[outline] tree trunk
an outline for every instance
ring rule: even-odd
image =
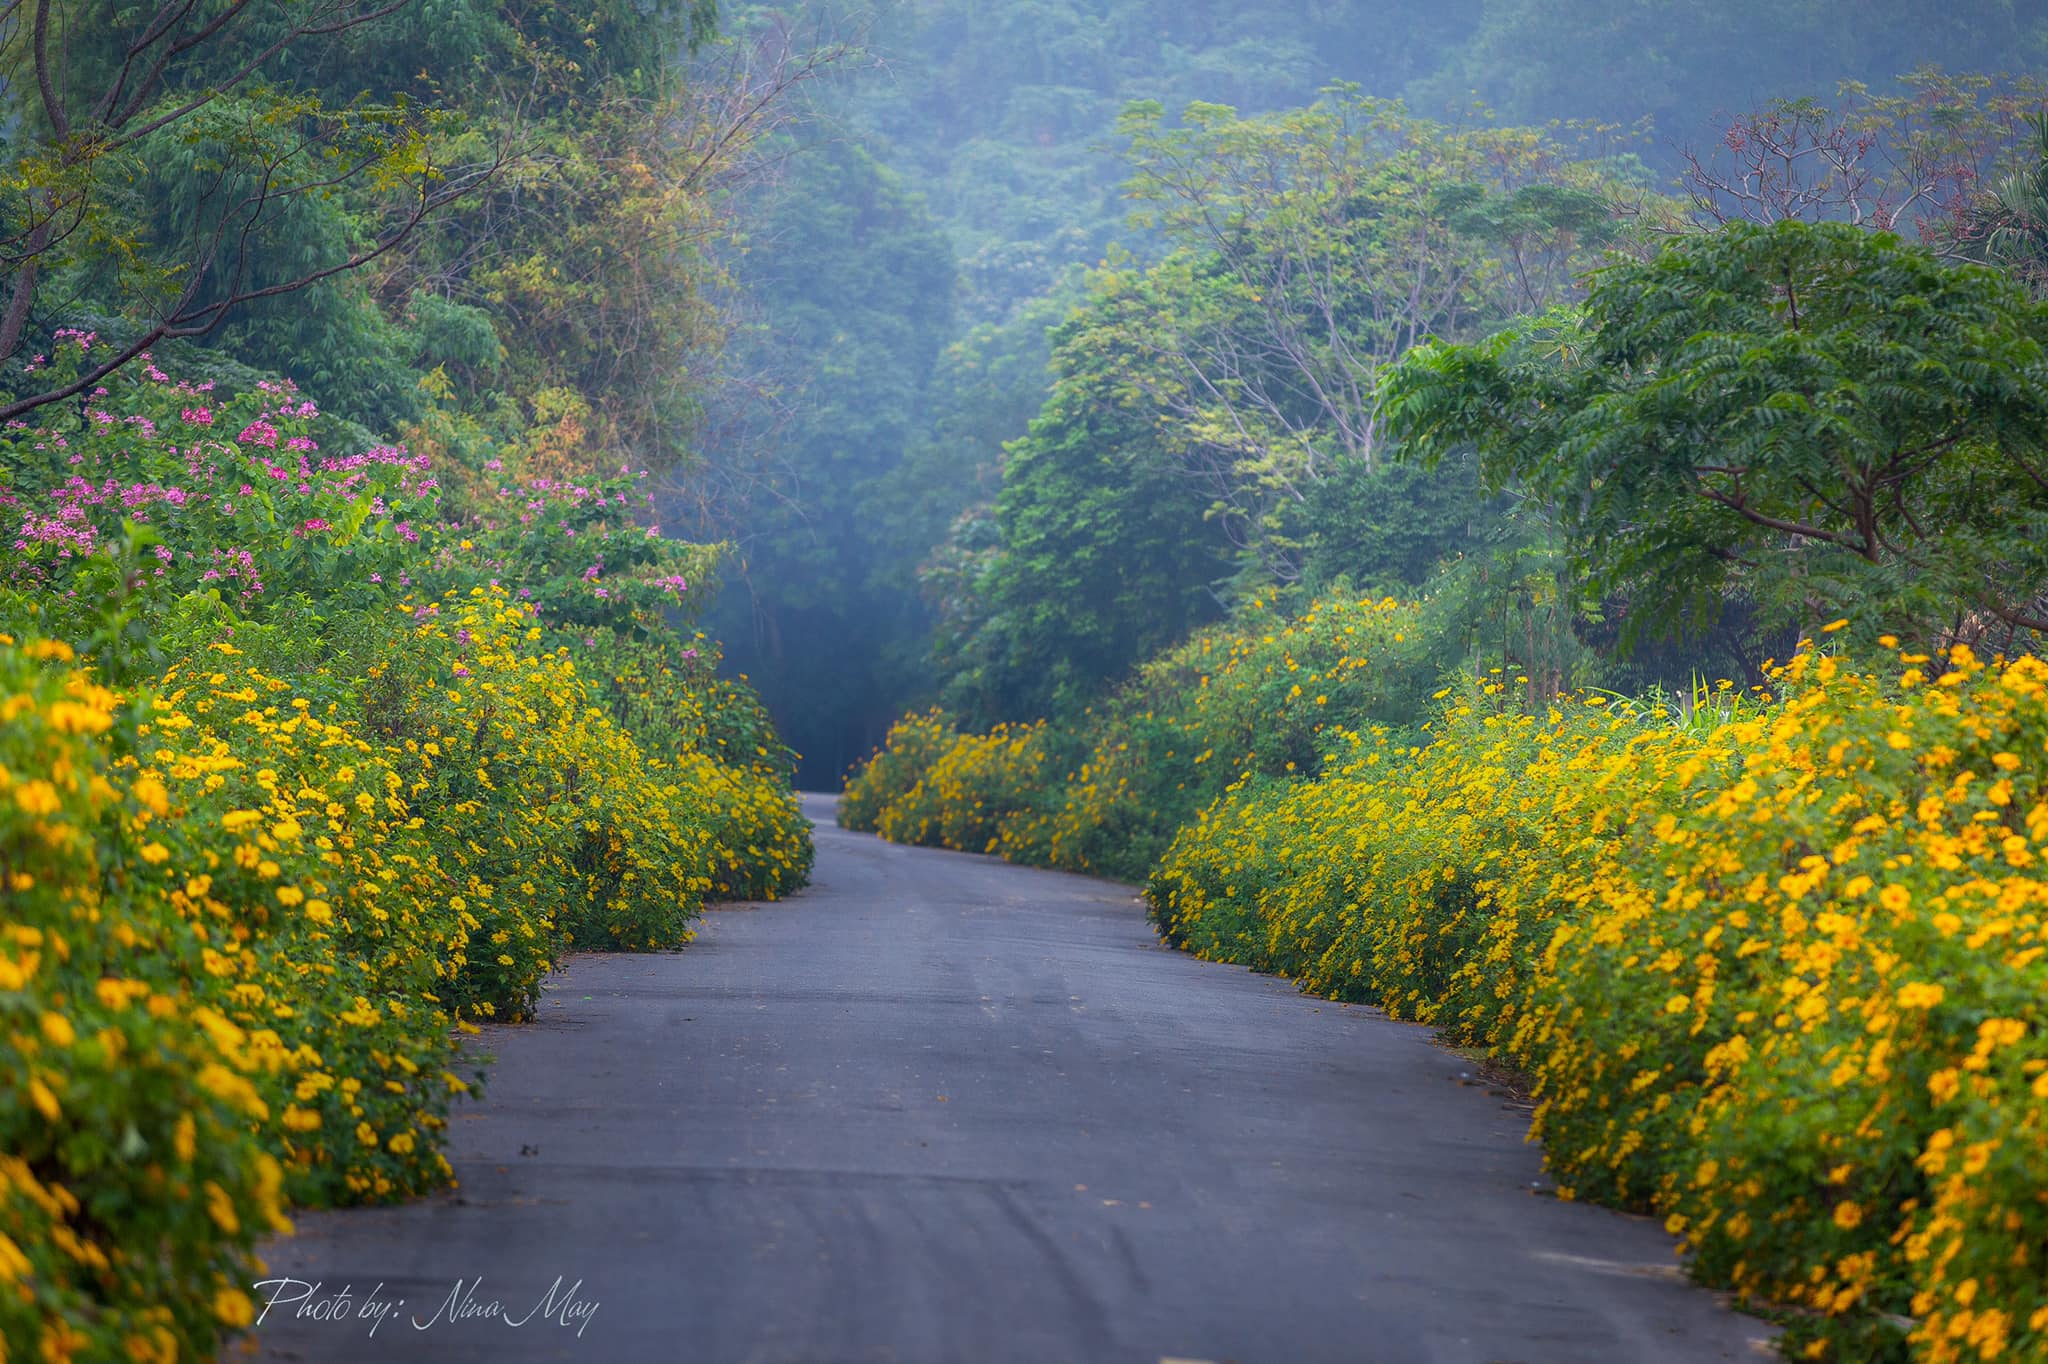
[[[16,272],[11,293],[4,315],[0,315],[0,362],[11,358],[18,349],[31,312],[37,280],[40,257],[49,245],[52,229],[51,220],[46,218],[31,229],[22,263]]]

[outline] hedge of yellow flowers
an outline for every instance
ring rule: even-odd
[[[805,884],[815,857],[807,820],[777,774],[767,767],[726,763],[700,751],[685,750],[674,759],[673,779],[681,789],[695,793],[708,836],[707,899],[775,901]]]
[[[1788,1313],[1787,1349],[1810,1358],[1957,1360],[2048,1357],[2048,893],[2039,858],[2048,833],[2048,666],[2034,658],[1986,665],[1961,648],[1944,661],[1902,654],[1896,673],[1861,673],[1807,651],[1775,677],[1780,702],[1718,724],[1677,725],[1586,697],[1532,717],[1455,704],[1419,749],[1357,736],[1318,781],[1240,785],[1183,831],[1147,889],[1163,931],[1203,955],[1285,972],[1320,994],[1371,1001],[1491,1049],[1529,1074],[1540,1102],[1536,1125],[1563,1192],[1655,1211],[1687,1242],[1697,1274]]]
[[[948,747],[958,739],[960,734],[942,712],[936,709],[921,715],[913,713],[896,722],[886,734],[881,748],[850,778],[838,804],[837,819],[846,828],[874,832],[885,810],[917,786]]]
[[[0,1078],[0,1341],[45,1360],[210,1358],[222,1332],[248,1324],[250,1249],[259,1235],[285,1228],[288,1205],[366,1201],[417,1192],[449,1177],[440,1142],[450,1098],[468,1087],[451,1037],[469,1018],[522,1016],[560,953],[571,946],[676,947],[712,890],[776,893],[799,882],[809,863],[799,813],[772,773],[722,764],[700,753],[649,755],[597,705],[575,665],[500,588],[405,605],[352,712],[321,679],[268,676],[222,640],[126,697],[101,686],[63,643],[0,639]]]
[[[169,807],[164,787],[120,778],[106,741],[135,708],[70,667],[70,649],[54,642],[20,646],[0,643],[0,871],[8,904],[0,942],[0,1336],[27,1358],[168,1360],[202,1356],[222,1324],[248,1320],[241,1249],[253,1236],[285,1226],[281,1166],[258,1132],[277,1120],[259,1089],[284,1049],[273,1032],[251,1035],[216,1008],[217,991],[186,988],[205,975],[200,958],[227,934],[178,932],[181,915],[159,891],[168,858],[154,835]]]
[[[1044,759],[1042,724],[1014,726],[1000,725],[985,735],[954,735],[926,771],[902,797],[889,803],[878,816],[877,831],[892,841],[931,844],[977,852],[997,852],[1007,830],[1014,840],[1018,832],[1011,816],[1024,809],[1040,784]]]
[[[1244,774],[1277,779],[1316,773],[1349,724],[1401,711],[1424,652],[1419,607],[1394,601],[1333,597],[1317,601],[1297,617],[1262,603],[1144,665],[1124,690],[1066,734],[1041,726],[1006,726],[986,735],[962,734],[939,712],[908,716],[891,730],[877,755],[850,780],[838,813],[841,824],[903,842],[934,844],[1078,871],[1141,879],[1183,823]]]

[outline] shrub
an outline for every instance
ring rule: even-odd
[[[878,752],[849,780],[836,812],[840,826],[857,831],[874,831],[886,808],[906,795],[919,784],[958,733],[943,712],[935,708],[923,715],[907,715],[890,727]]]
[[[169,801],[160,784],[124,778],[109,762],[108,736],[135,727],[134,708],[72,667],[66,645],[0,638],[0,943],[0,1297],[0,1339],[49,1360],[208,1358],[219,1333],[249,1321],[247,1254],[255,1237],[284,1228],[281,1169],[258,1133],[277,1113],[258,1090],[282,1055],[274,1036],[246,1031],[186,988],[197,957],[213,949],[170,929],[178,918],[158,890],[171,855],[157,839]]]
[[[666,761],[651,758],[598,707],[567,646],[550,642],[531,605],[514,604],[504,590],[479,588],[436,601],[401,604],[414,622],[374,666],[367,718],[403,774],[403,791],[431,835],[428,874],[457,891],[470,932],[457,1008],[518,1018],[529,1011],[541,979],[563,946],[648,948],[681,946],[709,882],[710,834],[700,798],[670,779]]]
[[[2039,848],[2048,831],[2048,669],[2037,657],[1986,668],[1961,647],[1942,666],[1906,654],[1902,675],[1882,680],[1809,655],[1790,665],[1787,704],[1764,720],[1734,727],[1742,762],[1643,829],[1594,882],[1587,921],[1553,942],[1537,1007],[1515,1045],[1540,1067],[1547,1096],[1539,1127],[1584,1188],[1646,1200],[1688,1238],[1703,1274],[1761,1298],[1797,1303],[1822,1315],[1804,1325],[1855,1358],[1904,1356],[1898,1321],[1911,1317],[1910,1352],[1928,1361],[2048,1352],[2048,1212],[2040,1160],[2048,1145],[2048,941]],[[1636,1053],[1620,1057],[1619,1020],[1633,1019]]]
[[[268,1114],[267,1144],[283,1161],[294,1200],[314,1204],[363,1201],[431,1188],[448,1176],[438,1139],[450,1096],[467,1086],[452,1073],[450,1000],[461,993],[466,935],[463,904],[431,870],[431,840],[420,832],[400,771],[346,722],[320,713],[285,682],[235,665],[230,646],[220,645],[218,673],[169,674],[138,716],[133,751],[115,764],[125,782],[161,805],[142,816],[135,836],[147,839],[133,885],[161,909],[141,932],[165,981],[261,1043],[267,1062],[257,1086]]]
[[[1313,774],[1351,728],[1393,720],[1412,723],[1424,655],[1417,606],[1338,596],[1320,600],[1295,619],[1259,602],[1228,624],[1210,629],[1139,669],[1120,692],[1067,727],[1004,727],[989,736],[961,738],[939,712],[898,722],[876,757],[849,782],[839,818],[847,828],[874,830],[893,840],[1000,852],[1012,860],[1141,880],[1181,826],[1231,783],[1246,778],[1278,779]]]
[[[1044,760],[1043,726],[1002,726],[985,735],[953,734],[914,784],[883,807],[875,822],[877,833],[894,841],[976,852],[997,851],[1006,828],[1014,830],[1014,821],[1037,798]]]
[[[694,792],[703,808],[711,850],[707,898],[726,900],[775,900],[806,884],[815,856],[808,823],[795,797],[780,780],[780,772],[728,765],[700,752],[684,752],[677,760],[676,775],[683,789]]]
[[[709,677],[710,658],[669,624],[712,552],[662,540],[640,521],[646,494],[631,477],[591,484],[473,477],[471,505],[449,506],[427,461],[392,447],[334,458],[319,448],[336,430],[286,384],[237,397],[174,382],[147,364],[94,397],[77,432],[15,426],[0,435],[0,511],[10,522],[1,555],[0,741],[0,1348],[45,1360],[212,1358],[221,1335],[249,1321],[250,1247],[285,1224],[284,1207],[399,1198],[447,1179],[441,1143],[450,1101],[467,1089],[454,1036],[476,1017],[519,1018],[565,948],[681,946],[708,893],[775,897],[803,883],[812,859],[809,830],[788,790],[786,755],[749,692]]]
[[[1164,932],[1205,955],[1288,972],[1318,992],[1373,1001],[1493,1050],[1530,1074],[1540,1103],[1536,1125],[1563,1191],[1658,1212],[1688,1242],[1697,1274],[1758,1300],[1794,1306],[1792,1342],[1850,1359],[2031,1357],[2048,1348],[2048,1220],[2039,1163],[2048,1142],[2048,974],[2038,845],[2048,833],[2048,666],[2033,657],[1987,667],[1959,649],[1935,675],[1914,655],[1888,680],[1805,653],[1777,676],[1786,699],[1759,712],[1684,727],[1592,696],[1531,719],[1455,704],[1420,750],[1366,739],[1316,782],[1232,791],[1182,834],[1147,888]]]

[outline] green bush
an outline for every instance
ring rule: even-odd
[[[1431,668],[1418,606],[1339,595],[1322,599],[1294,618],[1260,601],[1227,624],[1209,629],[1143,667],[1109,700],[1061,726],[1005,727],[987,736],[960,736],[939,712],[898,722],[876,757],[849,781],[840,822],[900,841],[997,852],[1018,861],[1141,881],[1177,830],[1226,787],[1242,779],[1287,780],[1312,775],[1355,728],[1414,722]]]

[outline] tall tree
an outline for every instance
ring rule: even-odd
[[[10,172],[0,190],[0,269],[7,283],[0,318],[0,360],[20,354],[40,304],[55,289],[110,301],[123,333],[95,351],[79,372],[43,382],[16,378],[0,403],[0,420],[88,391],[108,374],[164,340],[204,335],[250,303],[291,294],[376,261],[411,236],[434,212],[474,189],[496,168],[494,157],[452,167],[437,156],[428,121],[407,106],[368,98],[332,102],[280,78],[314,50],[394,16],[409,0],[174,0],[133,10],[99,0],[13,0],[0,11],[0,56],[10,107],[5,140]],[[294,258],[278,249],[292,235],[303,245],[310,223],[317,249]],[[338,195],[353,195],[356,212],[343,218],[331,206]],[[171,220],[150,220],[151,204],[179,205]]]
[[[1145,411],[1117,400],[1118,376],[1084,315],[1064,327],[1056,354],[1060,378],[1026,436],[1009,446],[993,512],[994,552],[980,559],[973,582],[948,583],[943,556],[932,585],[960,591],[944,624],[946,700],[977,720],[1032,718],[1080,703],[1139,660],[1221,612],[1214,586],[1232,572],[1234,551],[1220,523],[1206,516],[1212,495],[1161,446],[1157,425]],[[971,538],[976,523],[960,527]]]
[[[1211,487],[1219,510],[1267,571],[1287,582],[1303,572],[1297,547],[1272,532],[1281,509],[1305,503],[1318,483],[1345,464],[1373,471],[1384,453],[1381,371],[1428,336],[1473,336],[1511,316],[1576,296],[1580,278],[1621,231],[1622,207],[1661,213],[1659,202],[1531,130],[1484,127],[1456,130],[1409,115],[1401,105],[1338,88],[1304,111],[1247,118],[1217,106],[1195,105],[1170,129],[1157,105],[1133,105],[1121,126],[1129,145],[1134,228],[1160,231],[1176,249],[1148,270],[1127,262],[1098,276],[1099,317],[1115,334],[1112,349],[1127,393],[1159,414],[1166,446]]]
[[[2007,276],[1981,267],[1943,264],[1927,250],[1846,224],[1784,221],[1767,228],[1741,222],[1669,244],[1652,260],[1603,271],[1581,313],[1556,314],[1473,345],[1433,344],[1416,350],[1390,380],[1396,430],[1420,452],[1440,455],[1474,443],[1496,481],[1522,483],[1549,500],[1595,581],[1648,607],[1638,618],[1701,624],[1738,588],[1808,629],[1845,615],[1863,636],[1889,631],[1928,644],[1988,640],[2007,648],[2048,624],[2048,311]]]

